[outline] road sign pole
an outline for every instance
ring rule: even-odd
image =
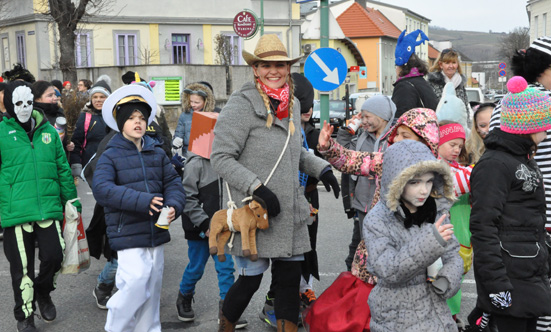
[[[329,0],[320,0],[320,48],[329,47],[329,7],[328,9]],[[320,95],[320,126],[323,126],[324,121],[330,123],[329,118],[329,93],[324,93]]]

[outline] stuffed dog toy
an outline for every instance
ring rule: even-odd
[[[248,257],[253,261],[257,261],[258,257],[256,242],[256,229],[267,229],[269,226],[266,205],[260,198],[254,196],[252,200],[248,201],[243,207],[233,210],[231,218],[235,231],[241,233],[243,256]],[[232,234],[227,223],[228,213],[228,209],[216,211],[211,220],[209,239],[209,251],[211,255],[218,254],[218,258],[220,262],[224,262],[226,258],[224,254],[224,246]]]

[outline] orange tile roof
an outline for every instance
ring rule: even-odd
[[[430,44],[428,46],[428,57],[431,59],[437,59],[440,53],[441,52],[436,49]]]
[[[346,36],[350,38],[357,37],[376,37],[385,36],[394,38],[398,38],[401,32],[395,25],[391,22],[379,11],[372,8],[365,8],[355,2],[337,18],[337,21]]]

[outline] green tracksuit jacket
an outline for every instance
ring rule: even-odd
[[[63,212],[66,201],[77,197],[76,189],[68,162],[59,136],[56,130],[45,118],[41,112],[34,110],[32,116],[37,122],[30,136],[13,118],[6,118],[0,124],[0,216],[2,228],[10,227],[24,223],[50,219],[63,220]],[[80,211],[81,205],[77,200],[74,204]],[[32,142],[28,137],[32,136]]]

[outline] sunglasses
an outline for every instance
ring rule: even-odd
[[[183,92],[189,94],[195,94],[201,96],[205,98],[207,98],[207,93],[203,91],[199,90],[184,89]]]
[[[458,52],[453,49],[449,48],[448,49],[444,49],[441,53],[441,55],[443,55],[447,54],[451,52],[453,54],[451,55],[456,54],[458,54],[456,53]]]

